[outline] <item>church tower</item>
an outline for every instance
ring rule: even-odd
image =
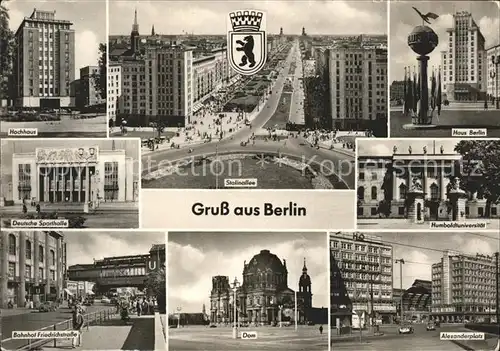
[[[309,320],[308,316],[310,316],[310,311],[312,307],[312,300],[311,279],[308,274],[308,270],[306,264],[306,260],[304,257],[304,264],[301,277],[299,279],[299,290],[297,294],[298,299],[299,311],[299,322],[305,323]]]
[[[306,36],[307,35],[305,29],[305,27],[303,27],[302,30],[302,36]]]
[[[152,25],[152,27],[151,36],[155,36],[156,35],[154,25]]]
[[[284,35],[283,34],[283,29],[281,26],[280,31],[280,36]]]
[[[134,23],[132,27],[131,36],[131,49],[134,54],[138,52],[139,50],[140,39],[139,30],[139,26],[137,20],[137,10],[135,10],[134,21]]]

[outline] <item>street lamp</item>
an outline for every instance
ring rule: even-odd
[[[278,306],[279,310],[279,326],[281,329],[282,325],[282,310],[284,306],[283,304],[279,304]]]
[[[400,308],[400,323],[402,326],[403,322],[403,297],[404,293],[403,292],[402,273],[402,267],[405,263],[404,259],[399,259],[395,260],[395,263],[399,263],[400,265],[400,291],[401,295]]]
[[[500,105],[499,86],[499,74],[498,72],[500,64],[500,55],[493,55],[492,57],[491,55],[492,63],[494,66],[494,71],[491,71],[490,76],[490,77],[494,79],[495,90],[496,108],[496,109],[500,109]]]
[[[179,307],[176,308],[176,309],[178,313],[178,322],[177,327],[179,330],[180,326],[181,313],[180,313],[182,309],[183,308],[179,306]]]
[[[89,212],[89,208],[88,204],[89,200],[89,194],[91,183],[89,180],[89,160],[94,157],[95,153],[95,148],[91,147],[89,150],[88,154],[86,154],[84,148],[79,148],[78,151],[80,158],[84,160],[85,170],[85,197],[84,208],[83,213],[88,213]]]
[[[233,299],[234,320],[233,327],[233,339],[237,339],[237,308],[236,304],[237,298],[237,290],[239,286],[239,283],[236,277],[235,278],[235,279],[233,283],[232,282],[234,294]]]

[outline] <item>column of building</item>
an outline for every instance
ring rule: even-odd
[[[445,168],[443,165],[440,169],[440,190],[441,200],[444,201],[446,200],[446,190],[444,174],[445,174]]]
[[[50,245],[49,247],[50,237],[48,230],[45,234],[44,256],[45,270],[46,279],[45,282],[45,291],[46,299],[50,293],[51,280],[50,269]]]
[[[57,186],[58,169],[57,167],[53,167],[51,173],[52,179],[50,179],[50,185],[52,185],[52,181],[54,181],[54,185],[52,189],[53,197],[53,202],[57,202],[56,192]]]
[[[7,308],[8,275],[8,233],[3,231],[0,235],[0,258],[1,262],[0,267],[0,290],[1,294],[0,299],[0,308]]]
[[[24,307],[25,298],[26,294],[26,263],[26,232],[22,231],[19,236],[19,276],[18,296],[17,299],[18,303],[18,307]]]
[[[56,282],[57,296],[58,298],[62,298],[63,285],[62,272],[62,247],[61,243],[62,239],[60,235],[57,240],[56,247],[57,245],[56,252]]]
[[[34,235],[34,243],[33,247],[34,251],[33,260],[33,265],[32,265],[34,272],[33,271],[34,281],[34,286],[37,287],[40,285],[40,281],[41,277],[39,275],[40,250],[39,249],[40,244],[39,239],[39,232],[35,231],[33,237]],[[34,293],[33,296],[33,301],[35,307],[39,302],[40,300],[40,296],[39,293]]]
[[[393,168],[392,172],[393,182],[393,189],[392,200],[396,201],[397,200],[399,199],[398,192],[398,187],[397,182],[398,184],[398,179],[396,171],[396,168]]]

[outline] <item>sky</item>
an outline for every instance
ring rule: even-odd
[[[305,1],[284,1],[280,0],[264,1],[260,0],[250,1],[170,1],[166,2],[150,1],[122,1],[110,0],[109,5],[110,20],[109,29],[109,35],[127,35],[131,32],[134,16],[134,9],[138,10],[138,21],[140,34],[149,34],[153,24],[157,34],[173,34],[192,33],[196,35],[205,34],[227,34],[226,19],[230,11],[245,9],[253,9],[266,11],[267,17],[267,33],[278,34],[281,26],[285,34],[300,34],[304,26],[308,34],[387,34],[387,8],[385,3],[338,1],[317,1],[313,0]],[[168,20],[165,20],[165,14],[168,14]]]
[[[288,272],[288,287],[294,290],[298,290],[298,281],[301,274],[305,256],[309,275],[312,281],[313,307],[327,307],[329,303],[329,284],[327,238],[326,233],[291,233],[265,232],[247,233],[241,232],[211,233],[207,232],[199,233],[183,233],[169,232],[168,237],[168,277],[169,311],[181,307],[183,312],[190,313],[201,313],[203,304],[210,310],[210,301],[209,297],[212,287],[212,277],[219,275],[228,276],[231,283],[236,276],[239,282],[243,281],[242,274],[244,261],[248,262],[262,250],[267,249],[280,258],[286,260]]]
[[[368,235],[376,235],[385,243],[392,244],[393,248],[393,260],[402,258],[406,261],[403,267],[403,288],[406,289],[412,285],[415,279],[431,280],[431,268],[433,263],[439,263],[443,255],[443,250],[451,250],[475,255],[477,253],[491,256],[496,252],[500,250],[500,233],[485,233],[463,232],[459,233],[441,232],[407,232],[406,233],[388,232],[366,233]],[[399,263],[394,263],[393,284],[394,288],[400,288],[400,278]]]
[[[166,232],[112,231],[94,231],[90,232],[68,231],[63,233],[65,242],[67,243],[67,265],[84,264],[91,264],[96,260],[106,257],[148,254],[153,244],[166,244]]]
[[[393,147],[396,146],[398,153],[408,153],[408,147],[411,145],[413,153],[423,153],[423,147],[427,145],[427,152],[432,154],[434,141],[436,153],[440,153],[441,145],[444,149],[444,154],[457,154],[454,150],[455,145],[461,140],[457,138],[447,138],[434,140],[426,139],[384,139],[374,138],[372,139],[364,139],[358,141],[358,156],[389,156],[393,155]]]
[[[416,54],[407,46],[407,37],[416,26],[422,23],[419,16],[412,8],[414,5],[422,13],[432,12],[440,16],[437,20],[432,21],[431,28],[439,35],[439,46],[430,54],[429,67],[435,66],[436,67],[441,64],[440,51],[445,50],[448,44],[448,38],[446,35],[446,29],[452,27],[453,19],[453,14],[460,11],[466,11],[471,13],[475,21],[478,25],[486,41],[486,49],[499,43],[500,17],[500,6],[492,2],[482,1],[455,1],[447,2],[443,1],[421,2],[401,2],[392,2],[390,6],[390,57],[390,81],[398,80],[402,80],[404,76],[404,66],[410,66],[412,67],[417,65]]]
[[[0,157],[2,165],[1,170],[2,175],[12,175],[12,153],[34,153],[37,147],[52,148],[58,148],[71,147],[75,148],[89,146],[87,147],[96,146],[103,150],[112,150],[112,140],[106,139],[80,139],[76,140],[72,139],[43,139],[42,143],[40,139],[31,140],[26,140],[2,139],[1,144]],[[115,140],[115,146],[116,150],[125,149],[127,157],[131,157],[135,160],[139,160],[139,139],[131,140],[126,140],[119,138]],[[139,162],[134,162],[134,172],[138,175],[139,165],[138,167]]]
[[[16,32],[25,17],[29,17],[35,8],[41,10],[56,11],[56,19],[68,20],[74,23],[72,27],[75,31],[75,79],[79,79],[79,72],[80,68],[91,65],[96,66],[98,63],[99,54],[98,49],[98,44],[106,42],[106,4],[105,0],[99,1],[86,0],[72,1],[46,0],[44,1],[16,1],[11,0],[5,3],[9,11],[10,20],[9,24],[12,31]]]

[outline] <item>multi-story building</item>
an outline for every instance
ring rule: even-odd
[[[330,269],[331,326],[351,326],[353,314],[358,316],[364,325],[370,321],[380,320],[384,323],[388,323],[393,320],[396,315],[396,308],[393,302],[393,251],[391,245],[383,243],[378,237],[359,233],[347,233],[339,232],[330,234]]]
[[[496,312],[496,263],[495,257],[481,254],[469,255],[448,250],[446,250],[439,262],[432,265],[432,298],[431,315],[433,319],[445,322],[463,322],[467,320],[473,322],[484,322],[495,318]]]
[[[479,27],[469,12],[464,11],[453,14],[453,27],[447,30],[448,36],[448,46],[447,50],[441,52],[441,62],[443,69],[443,73],[442,77],[446,98],[450,101],[476,101],[481,99],[486,90],[486,69],[487,65],[486,60],[485,39]]]
[[[386,123],[388,110],[387,109],[387,49],[383,47],[367,47],[356,44],[354,45],[339,45],[330,49],[329,66],[329,78],[331,111],[334,128],[345,130],[359,130],[380,128],[380,124]]]
[[[107,82],[108,86],[107,93],[107,110],[108,118],[114,122],[116,118],[118,107],[119,100],[122,94],[122,78],[121,65],[117,63],[110,63],[108,67],[108,73]]]
[[[500,99],[500,44],[490,48],[486,50],[486,54],[487,68],[486,67],[487,75],[487,96],[491,98]]]
[[[33,301],[35,305],[46,300],[55,300],[62,297],[63,291],[63,283],[66,273],[66,245],[62,233],[51,231],[1,231],[0,236],[2,243],[0,247],[0,257],[1,261],[0,268],[0,307],[6,309],[9,302],[19,307],[24,307],[27,301]]]
[[[393,101],[399,102],[403,102],[405,98],[404,94],[404,90],[405,82],[403,81],[393,81],[390,87],[390,100]]]
[[[103,103],[103,99],[99,90],[96,84],[96,78],[99,74],[99,66],[86,66],[80,69],[80,84],[79,89],[76,96],[76,107],[81,108],[89,107]]]
[[[453,220],[453,215],[448,206],[448,195],[450,183],[450,178],[453,174],[456,165],[462,158],[460,154],[447,152],[441,147],[438,151],[425,149],[421,152],[412,150],[410,145],[408,151],[393,149],[393,156],[358,156],[358,181],[357,185],[358,203],[357,212],[358,218],[380,217],[380,206],[382,201],[390,201],[390,217],[403,218],[407,215],[406,199],[409,188],[415,178],[421,182],[426,203],[424,210],[424,219],[437,220]],[[469,218],[480,218],[486,215],[487,200],[478,193],[470,193],[465,206],[465,215]],[[492,204],[490,210],[490,217],[498,217],[500,213],[500,205]]]
[[[75,78],[75,34],[70,21],[56,19],[56,11],[43,11],[35,9],[29,17],[25,17],[15,33],[16,40],[18,44],[14,59],[14,72],[17,91],[16,105],[25,107],[46,108],[54,108],[74,106],[75,101],[70,94],[70,84]]]

